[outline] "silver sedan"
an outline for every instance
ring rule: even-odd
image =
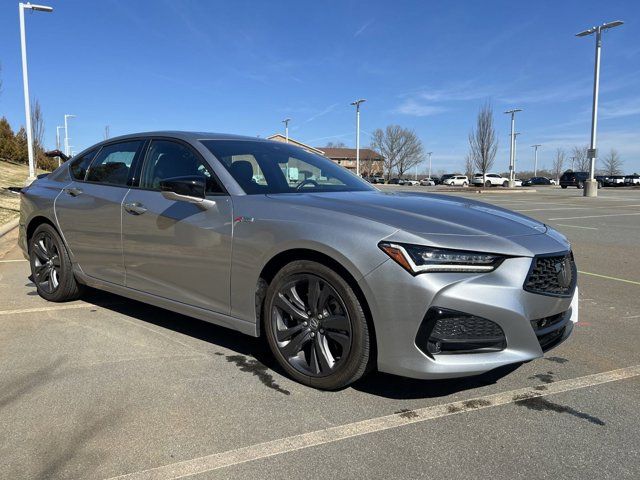
[[[58,302],[78,298],[85,284],[266,339],[282,370],[298,381],[320,389],[338,389],[355,381],[371,369],[422,379],[468,376],[539,357],[568,337],[578,317],[576,268],[567,238],[546,225],[517,213],[471,200],[432,194],[383,193],[328,159],[292,145],[253,138],[206,133],[158,132],[117,137],[93,146],[21,191],[20,245],[31,266],[33,280],[41,297]]]

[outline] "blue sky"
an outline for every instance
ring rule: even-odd
[[[45,116],[47,145],[55,145],[55,125],[61,125],[65,112],[78,115],[69,126],[76,152],[102,139],[105,125],[110,125],[111,135],[162,129],[213,131],[265,136],[281,131],[283,117],[292,117],[290,136],[318,147],[332,140],[355,144],[354,108],[348,104],[358,97],[368,99],[362,107],[363,145],[373,129],[395,123],[414,129],[433,156],[434,170],[461,170],[467,150],[467,136],[479,107],[487,98],[493,103],[500,143],[495,170],[507,170],[509,118],[501,112],[514,105],[525,110],[517,117],[519,169],[532,168],[532,144],[540,142],[539,162],[549,167],[555,148],[588,144],[594,55],[594,38],[575,38],[574,33],[602,22],[621,18],[626,24],[605,34],[602,63],[599,147],[601,154],[614,146],[621,154],[626,171],[640,171],[640,1],[466,1],[296,1],[250,2],[105,0],[98,2],[49,0],[55,12],[26,14],[31,94],[40,100]],[[16,127],[24,122],[17,2],[4,0],[0,9],[0,59],[4,86],[0,99],[0,112]]]

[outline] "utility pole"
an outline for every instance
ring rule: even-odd
[[[61,147],[60,138],[60,129],[65,128],[62,126],[56,126],[56,148],[59,152]],[[61,159],[59,155],[58,158],[58,165],[59,167],[61,163]]]
[[[351,105],[356,107],[356,172],[359,177],[360,175],[360,104],[365,102],[367,99],[359,99],[351,103]]]
[[[533,149],[534,147],[534,177],[537,176],[538,155],[538,148],[542,145],[540,144],[536,144],[531,146]]]
[[[597,183],[595,179],[595,164],[597,156],[596,144],[597,126],[597,116],[599,93],[600,61],[601,57],[602,35],[603,31],[623,24],[623,21],[613,21],[588,29],[575,35],[581,37],[596,34],[595,61],[592,112],[592,118],[590,147],[588,151],[588,157],[590,160],[590,173],[589,178],[585,183],[584,196],[589,197],[597,197]]]
[[[105,126],[104,139],[107,140],[110,138],[110,126],[108,125]]]
[[[431,176],[432,168],[431,157],[433,152],[427,152],[429,165],[428,176],[430,182],[432,180]]]
[[[510,154],[509,177],[509,188],[513,188],[515,185],[515,171],[514,173],[515,165],[515,113],[523,111],[522,109],[516,108],[503,112],[506,114],[511,114],[511,131],[510,135],[511,139],[510,146]]]
[[[65,155],[69,156],[70,154],[70,149],[69,140],[68,121],[69,118],[75,118],[76,116],[77,115],[70,114],[66,114],[64,115],[64,119],[65,137],[64,142],[65,152],[64,150]]]
[[[287,118],[281,121],[285,124],[285,135],[286,143],[289,143],[289,130],[288,125],[291,120],[290,118]]]
[[[515,176],[517,157],[517,136],[520,135],[520,132],[515,132],[513,135],[513,161],[512,180],[510,180],[509,184],[509,188],[514,188],[515,186]]]
[[[33,139],[29,89],[27,58],[26,33],[24,15],[24,10],[29,9],[33,11],[40,11],[49,13],[53,11],[53,8],[48,6],[19,3],[19,16],[20,32],[21,50],[22,64],[23,84],[25,111],[25,121],[27,137],[29,172],[26,184],[32,183],[36,179]]]

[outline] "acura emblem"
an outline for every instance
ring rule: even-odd
[[[571,285],[572,281],[572,273],[571,264],[569,258],[565,258],[562,262],[555,263],[555,269],[559,285],[563,288],[567,288]]]

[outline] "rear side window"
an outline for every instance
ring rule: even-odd
[[[144,142],[135,140],[104,146],[91,165],[86,180],[90,182],[102,183],[111,185],[126,186],[127,184],[130,168],[137,153],[141,148]]]
[[[94,149],[73,160],[70,165],[70,172],[72,177],[77,180],[84,180],[86,175],[87,170],[91,162],[99,149]]]

